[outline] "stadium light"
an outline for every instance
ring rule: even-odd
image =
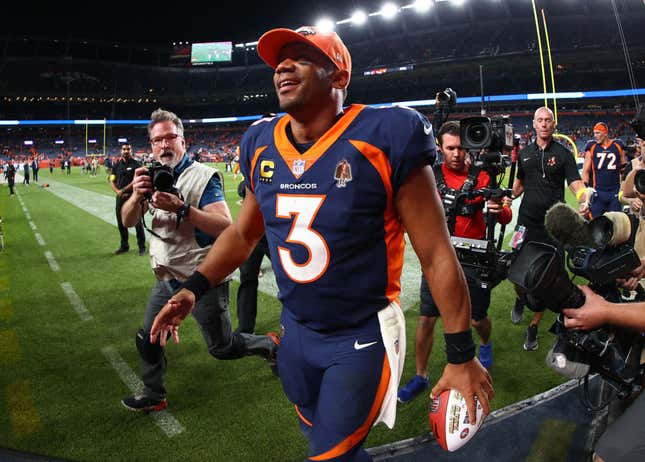
[[[432,0],[416,0],[413,5],[416,12],[421,14],[429,11],[433,4]]]
[[[356,10],[352,15],[351,18],[351,22],[356,25],[360,26],[364,25],[367,21],[367,15],[364,11],[360,10]]]
[[[396,4],[389,2],[385,4],[384,4],[380,12],[384,19],[391,19],[395,17],[399,10],[399,8]]]
[[[316,27],[322,31],[325,32],[329,32],[334,31],[336,24],[332,19],[328,18],[322,18],[316,22]]]
[[[465,1],[466,0],[451,0],[451,4],[454,6],[463,6]]]

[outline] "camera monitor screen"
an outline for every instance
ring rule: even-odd
[[[204,65],[221,62],[231,62],[232,46],[232,42],[227,42],[195,43],[191,45],[191,65]]]

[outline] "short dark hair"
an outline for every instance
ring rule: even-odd
[[[443,135],[447,133],[454,136],[460,136],[460,121],[448,121],[443,123],[440,128],[437,134],[437,139],[440,146],[444,145],[443,144],[443,138],[442,140]]]

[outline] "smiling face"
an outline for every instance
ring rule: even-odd
[[[121,146],[121,155],[124,160],[127,160],[130,156],[131,158],[132,149],[130,145],[125,144]]]
[[[333,78],[335,67],[324,54],[312,46],[303,43],[295,42],[286,45],[282,48],[274,74],[274,84],[279,101],[281,110],[289,113],[304,108],[315,107],[329,100],[334,87]]]
[[[154,159],[164,165],[167,165],[174,168],[181,160],[185,152],[185,140],[179,133],[178,127],[172,121],[162,121],[154,125],[150,131],[150,138]]]

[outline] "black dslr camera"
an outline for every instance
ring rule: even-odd
[[[640,353],[643,345],[642,338],[636,331],[607,325],[592,331],[570,330],[564,327],[563,308],[580,308],[585,302],[584,294],[570,279],[558,249],[546,243],[530,242],[523,246],[515,258],[508,273],[508,279],[525,291],[527,303],[531,308],[546,307],[559,314],[550,331],[558,336],[555,344],[547,357],[547,365],[560,374],[570,378],[582,378],[591,373],[599,373],[615,390],[620,398],[626,397],[639,387],[643,374],[643,368],[640,364]],[[565,244],[567,266],[570,272],[589,280],[591,289],[609,301],[616,303],[623,301],[621,292],[614,281],[618,278],[627,278],[633,270],[640,265],[640,260],[633,248],[633,244],[638,224],[635,218],[621,212],[610,212],[583,225],[584,229],[574,230],[571,235],[587,244],[574,246]],[[547,230],[550,230],[548,221],[553,210],[564,205],[560,203],[547,212]]]
[[[438,93],[437,92],[437,97],[438,103],[451,106],[455,105],[457,101],[457,94],[454,90],[450,88],[446,88],[446,89]]]
[[[178,196],[179,192],[174,185],[174,181],[173,169],[167,165],[163,165],[157,161],[153,161],[151,165],[148,169],[147,175],[150,176],[154,193],[158,191],[170,193]],[[149,193],[147,198],[150,199],[153,194]]]

